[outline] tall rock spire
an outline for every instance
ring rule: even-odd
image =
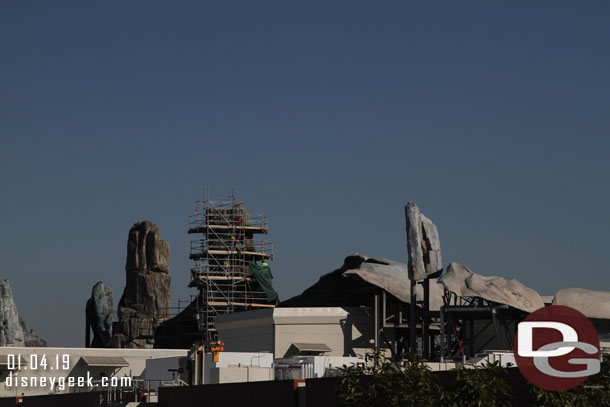
[[[138,222],[130,229],[128,237],[126,267],[126,285],[118,307],[119,322],[116,326],[113,339],[113,346],[117,347],[138,348],[153,348],[154,332],[158,325],[168,318],[170,302],[169,251],[169,244],[161,239],[160,231],[158,226],[149,221]]]
[[[24,332],[21,325],[17,307],[14,301],[12,291],[8,280],[2,280],[0,284],[0,346],[5,347],[5,346],[20,347],[25,346]]]
[[[92,294],[86,304],[86,347],[99,348],[108,348],[112,347],[113,326],[118,320],[117,314],[114,309],[113,304],[113,295],[111,287],[105,286],[100,280],[92,287]],[[93,339],[90,341],[90,332],[93,331]]]
[[[8,279],[0,282],[0,347],[46,347],[46,341],[40,338],[33,329],[28,330],[24,321],[20,318]]]

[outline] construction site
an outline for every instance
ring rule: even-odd
[[[205,341],[209,342],[217,340],[217,332],[215,326],[216,319],[220,315],[254,309],[275,307],[278,297],[271,284],[270,270],[267,261],[273,259],[273,245],[259,236],[268,234],[268,220],[264,215],[249,214],[244,204],[236,201],[235,196],[231,195],[226,201],[212,201],[208,198],[196,202],[195,214],[189,217],[189,233],[200,238],[191,241],[190,258],[196,263],[191,270],[192,279],[190,285],[199,291],[196,311],[199,316],[199,328]]]
[[[100,282],[94,286],[87,308],[87,332],[85,348],[69,350],[78,362],[68,376],[84,368],[100,370],[100,377],[120,377],[128,372],[138,379],[128,388],[110,393],[91,388],[86,393],[108,407],[124,405],[129,401],[156,403],[161,406],[199,406],[197,400],[223,398],[235,403],[244,402],[256,392],[274,406],[336,406],[337,400],[329,396],[346,366],[362,364],[370,350],[377,349],[396,363],[414,354],[420,356],[431,371],[450,374],[458,367],[477,367],[489,362],[498,363],[516,377],[514,346],[517,325],[532,312],[551,304],[569,306],[585,314],[595,325],[602,349],[610,349],[610,293],[573,288],[545,297],[514,279],[478,274],[455,262],[443,263],[439,229],[412,201],[404,205],[406,263],[354,253],[345,256],[337,269],[320,275],[318,282],[303,290],[300,295],[281,301],[273,286],[272,264],[274,253],[267,216],[250,213],[232,192],[223,200],[211,200],[207,191],[203,199],[196,201],[186,231],[191,238],[189,256],[191,263],[189,288],[196,290],[186,306],[172,313],[169,295],[169,246],[161,237],[159,227],[147,221],[136,223],[129,231],[126,267],[126,285],[116,313],[112,304],[112,290]],[[47,394],[42,388],[28,395],[40,397]],[[24,353],[37,351],[33,348],[24,348]],[[520,390],[514,390],[518,402]]]
[[[0,1],[0,159],[2,186],[0,204],[0,407],[522,407],[610,407],[610,276],[608,269],[610,179],[610,1],[313,1],[4,1]]]

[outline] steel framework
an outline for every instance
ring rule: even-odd
[[[206,192],[206,198],[196,201],[195,213],[189,217],[189,233],[199,235],[199,239],[191,240],[190,257],[195,263],[191,271],[191,281],[189,286],[198,288],[197,309],[198,324],[204,339],[208,342],[217,340],[215,322],[218,315],[256,308],[276,306],[269,303],[266,295],[256,280],[250,266],[250,262],[263,262],[273,259],[273,245],[268,241],[259,239],[258,235],[268,234],[268,221],[266,216],[258,214],[249,214],[244,204],[236,200],[234,194],[230,193],[226,200],[212,202]]]
[[[525,318],[528,313],[509,306],[479,297],[459,296],[454,293],[445,290],[440,316],[440,353],[441,359],[447,358],[472,357],[486,350],[512,350],[514,337],[517,324]]]

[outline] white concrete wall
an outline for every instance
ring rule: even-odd
[[[224,315],[218,317],[216,323],[220,340],[225,342],[225,351],[234,352],[251,352],[255,351],[272,352],[278,357],[290,357],[289,349],[293,343],[321,343],[327,345],[332,350],[326,356],[363,356],[373,345],[373,323],[363,310],[359,308],[321,307],[295,307],[293,308],[278,308],[243,312]]]
[[[204,355],[204,370],[203,379],[204,384],[208,384],[273,380],[273,354],[269,353],[246,353],[220,352],[218,362],[213,362],[213,354],[209,353]]]
[[[142,349],[108,349],[86,348],[40,348],[18,347],[1,347],[0,355],[18,355],[27,361],[33,360],[35,354],[39,362],[45,357],[47,364],[46,370],[41,366],[34,370],[30,364],[22,366],[21,372],[17,373],[18,376],[30,378],[34,376],[39,383],[41,376],[49,379],[54,378],[56,383],[59,378],[66,380],[70,377],[87,377],[87,373],[95,380],[101,379],[102,375],[109,377],[120,377],[127,376],[135,378],[144,377],[144,373],[147,359],[172,356],[187,356],[187,350]],[[6,389],[6,379],[10,372],[3,369],[0,374],[0,397],[14,396],[15,394],[36,395],[54,393],[64,393],[82,391],[86,388],[70,388],[66,385],[62,392],[56,385],[54,390],[48,386],[30,386],[26,387],[14,386],[10,389]],[[81,360],[81,356],[114,357],[123,357],[130,366],[121,368],[103,367],[89,367]],[[63,369],[63,360],[65,354],[69,361],[67,369]],[[56,356],[59,360],[59,366],[56,366]]]
[[[302,363],[311,366],[311,370],[305,369],[306,377],[290,377],[294,379],[299,379],[318,378],[331,376],[337,373],[337,369],[343,367],[343,365],[349,366],[365,360],[355,357],[329,356],[298,356],[296,357],[279,359],[275,359],[276,369],[281,368],[280,366],[290,365],[294,367]]]
[[[273,365],[274,356],[272,353],[256,352],[245,352],[241,353],[229,352],[220,352],[218,355],[218,362],[213,362],[213,356],[211,353],[205,354],[205,362],[206,366],[215,367],[244,366],[266,367],[269,368]]]

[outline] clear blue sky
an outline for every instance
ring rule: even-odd
[[[22,317],[54,346],[84,345],[84,305],[98,279],[113,287],[116,306],[123,290],[127,232],[133,223],[146,218],[158,224],[171,249],[172,303],[195,292],[187,287],[189,273],[187,219],[205,184],[217,198],[233,187],[251,211],[268,214],[277,257],[272,266],[281,299],[297,294],[337,267],[352,251],[406,261],[403,205],[414,200],[439,229],[445,263],[456,260],[480,274],[514,277],[547,296],[566,286],[610,290],[608,259],[610,147],[610,3],[603,1],[300,2],[19,1],[0,3],[0,277],[10,279]]]

